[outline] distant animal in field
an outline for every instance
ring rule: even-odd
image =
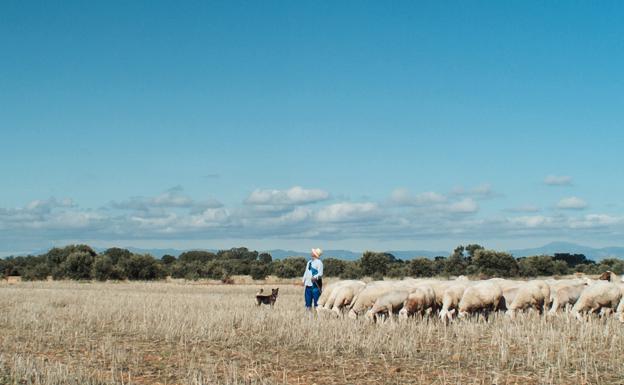
[[[598,313],[602,316],[610,313],[617,308],[623,296],[624,287],[617,283],[601,281],[585,288],[572,309],[572,313],[577,319],[582,321],[585,314],[594,313]]]
[[[611,282],[616,282],[620,281],[619,277],[614,273],[611,271],[606,271],[600,275],[599,279]]]
[[[279,289],[280,288],[274,288],[276,289],[272,289],[271,294],[263,294],[263,289],[260,289],[258,293],[256,295],[256,302],[257,306],[261,306],[263,304],[270,305],[268,306],[273,307],[276,301],[278,295]]]

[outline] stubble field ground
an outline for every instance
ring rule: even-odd
[[[256,285],[201,285],[186,283],[120,283],[24,282],[11,285],[0,283],[0,383],[9,384],[430,384],[624,384],[624,326],[612,317],[581,323],[563,313],[549,320],[530,313],[512,321],[498,315],[488,322],[474,320],[457,322],[447,326],[436,320],[412,320],[405,322],[370,324],[362,320],[311,317],[302,307],[302,289],[291,285],[280,285],[280,295],[274,308],[255,306]]]

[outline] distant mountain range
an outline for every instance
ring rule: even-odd
[[[541,247],[533,248],[506,250],[515,257],[523,257],[537,255],[551,255],[558,253],[583,254],[588,258],[597,261],[610,257],[624,258],[624,247],[616,247],[594,248],[567,242],[552,242]],[[437,256],[447,256],[453,251],[409,250],[392,250],[386,251],[401,259],[406,260],[421,257],[433,258]],[[347,260],[354,260],[361,257],[362,252],[357,252],[346,250],[324,250],[324,257],[334,257]],[[267,251],[276,259],[281,259],[290,256],[307,256],[310,252],[303,252],[277,249]]]
[[[508,250],[513,256],[518,257],[537,255],[551,255],[558,253],[583,254],[588,258],[597,261],[610,257],[624,258],[624,247],[613,247],[595,248],[568,242],[551,242],[541,247],[521,249]],[[437,256],[446,256],[450,255],[451,251],[409,250],[392,250],[386,251],[401,259],[406,260],[412,259],[416,257],[422,257],[433,258]],[[160,258],[167,254],[177,256],[186,251],[192,250],[167,248],[163,249],[153,249],[145,248],[127,247],[130,252],[144,254],[149,253],[155,257]],[[354,260],[361,258],[362,252],[346,250],[333,250],[329,249],[324,251],[324,258],[332,257],[347,260]],[[292,256],[302,256],[307,257],[310,251],[299,251],[279,249],[271,250],[258,250],[261,252],[267,252],[271,254],[274,259],[281,259]],[[39,250],[32,253],[32,255],[38,255],[47,252],[47,250]],[[98,252],[103,252],[106,248],[93,248]],[[207,251],[215,252],[218,250],[212,249],[200,249]]]
[[[624,258],[624,247],[613,247],[595,248],[567,242],[552,242],[538,248],[532,248],[512,250],[508,251],[516,257],[519,257],[535,255],[552,255],[555,253],[560,253],[583,254],[588,258],[597,261],[611,257]]]

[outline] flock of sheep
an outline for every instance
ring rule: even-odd
[[[518,312],[534,309],[541,314],[545,311],[553,314],[561,310],[571,309],[572,314],[580,320],[593,313],[605,316],[615,312],[620,322],[624,322],[624,282],[612,272],[606,272],[597,280],[586,278],[518,281],[496,278],[480,281],[471,281],[463,277],[450,281],[409,279],[398,281],[376,281],[368,283],[355,280],[344,280],[327,285],[318,301],[318,313],[333,312],[340,317],[347,313],[349,318],[364,317],[373,321],[384,315],[391,319],[396,313],[401,320],[416,315],[437,316],[445,322],[450,322],[456,317],[463,318],[472,315],[481,315],[487,318],[490,313],[496,311],[505,311],[509,317],[514,318]]]

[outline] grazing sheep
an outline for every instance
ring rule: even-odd
[[[417,287],[413,288],[405,300],[402,307],[399,312],[399,319],[405,319],[418,313],[422,316],[424,316],[428,309],[432,309],[436,306],[435,297],[435,293],[432,287],[426,284],[422,284]]]
[[[538,280],[523,283],[517,290],[517,292],[513,300],[510,304],[507,304],[507,313],[511,318],[515,317],[516,312],[531,308],[535,308],[541,315],[550,302],[550,288],[546,282]]]
[[[622,298],[621,298],[616,310],[616,313],[620,322],[624,323],[624,289],[621,283],[620,286],[620,287],[623,292]]]
[[[602,281],[586,287],[583,291],[572,309],[572,314],[579,320],[583,320],[583,315],[589,313],[597,313],[599,310],[603,314],[619,307],[620,300],[622,299],[623,294],[621,285],[616,283],[606,281],[602,282]]]
[[[552,304],[549,313],[551,315],[555,314],[559,309],[563,309],[567,306],[573,306],[576,302],[585,288],[588,286],[588,282],[585,280],[576,279],[578,280],[564,280],[551,284],[551,302]]]
[[[356,319],[361,314],[371,308],[377,299],[381,296],[391,291],[396,289],[395,285],[391,282],[377,281],[367,284],[366,286],[352,301],[351,307],[348,314],[349,318]]]
[[[328,301],[335,289],[345,284],[346,281],[339,281],[325,285],[324,289],[319,297],[317,302],[318,306],[317,309],[320,309],[324,307]]]
[[[432,287],[435,295],[435,303],[432,309],[436,311],[442,308],[444,294],[447,289],[448,288],[456,283],[456,281],[432,281],[428,284]]]
[[[462,281],[448,287],[444,292],[443,296],[441,309],[439,315],[440,319],[446,322],[451,321],[457,310],[457,308],[465,291],[469,285],[468,286],[468,282],[464,282]]]
[[[459,317],[463,318],[471,314],[480,313],[487,317],[491,311],[495,311],[503,307],[504,307],[504,299],[502,289],[495,282],[489,281],[483,281],[467,288],[464,293],[458,307],[459,313]]]
[[[409,290],[393,290],[382,295],[377,299],[370,310],[366,314],[366,318],[374,322],[380,314],[387,314],[390,319],[392,319],[392,314],[397,312],[403,308],[405,302],[410,294]]]
[[[356,295],[360,293],[366,286],[365,282],[357,281],[353,281],[337,289],[336,288],[337,293],[331,310],[338,316],[342,315],[342,310],[350,305]]]
[[[605,280],[611,282],[617,282],[621,281],[619,280],[617,275],[611,271],[606,271],[600,275],[599,280]]]
[[[362,281],[350,280],[342,280],[331,284],[324,288],[318,303],[318,308],[324,310],[331,310],[338,294],[341,288],[352,284],[355,282],[360,282]],[[327,293],[327,294],[323,299],[322,296]]]
[[[520,287],[526,281],[521,281],[511,280],[500,278],[493,278],[488,280],[488,281],[496,283],[502,290],[505,301],[505,308],[512,303],[515,298]]]

